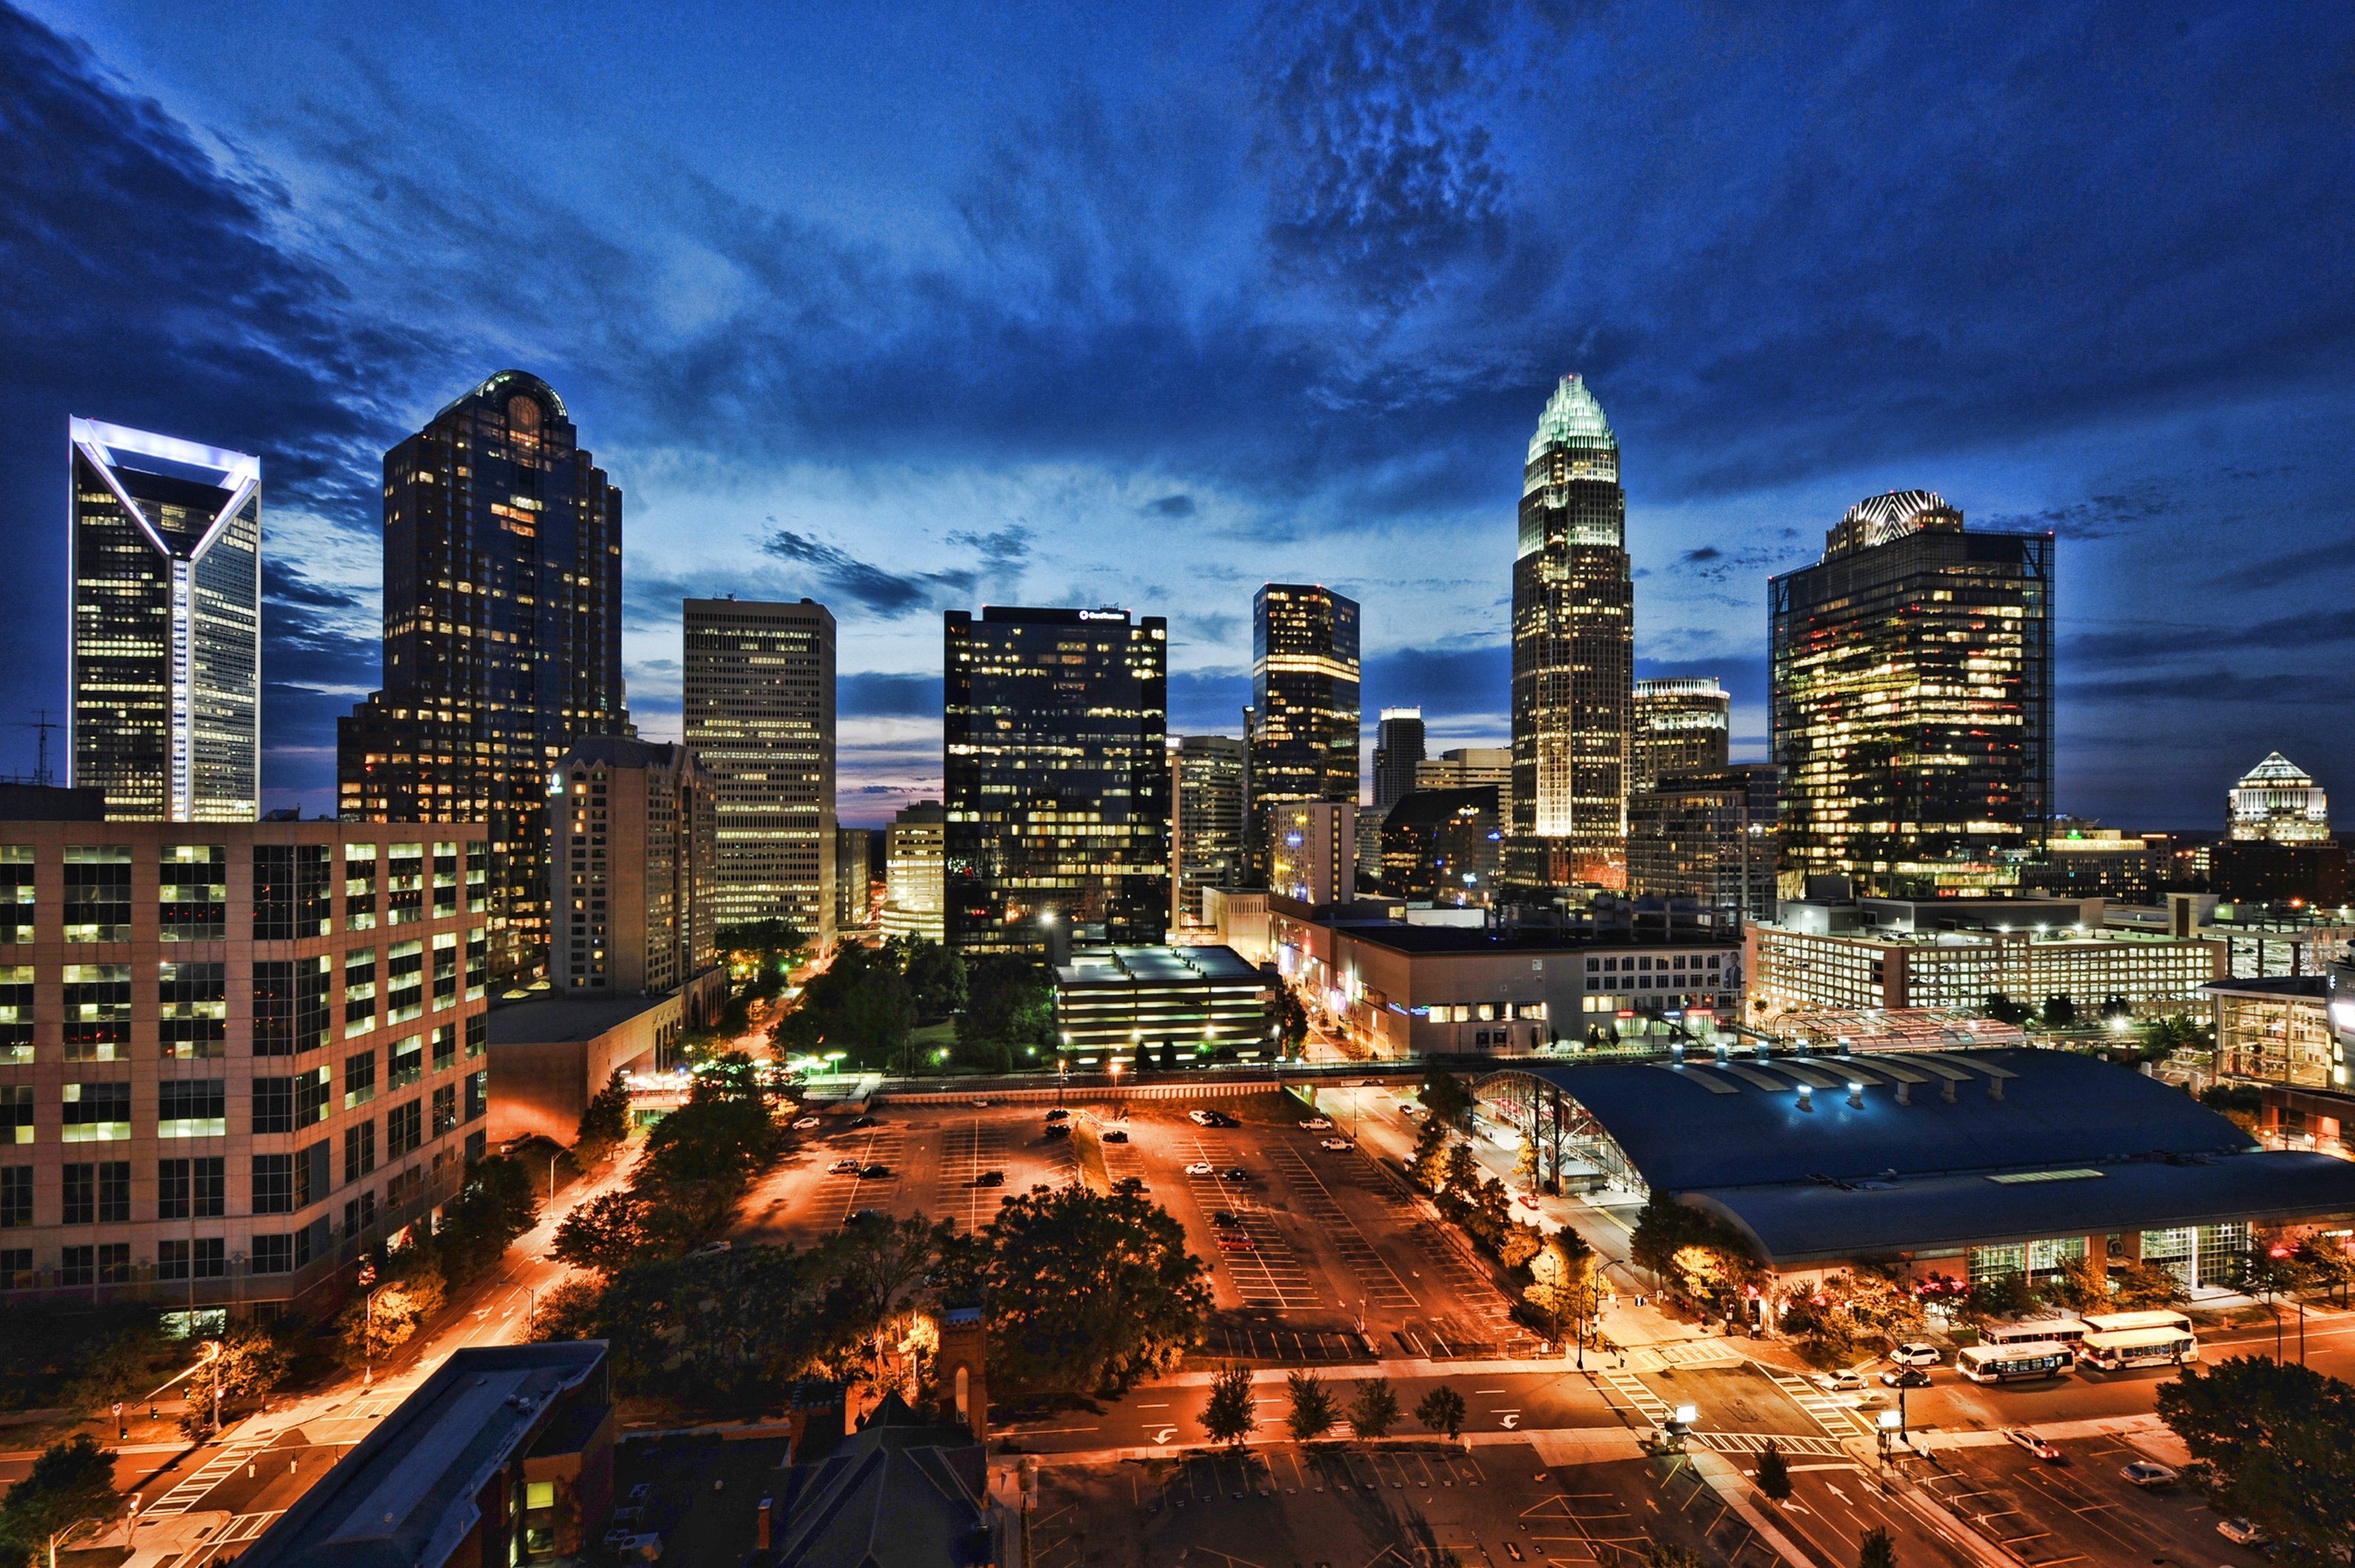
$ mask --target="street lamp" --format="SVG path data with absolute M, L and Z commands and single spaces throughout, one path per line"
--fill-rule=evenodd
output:
M 217 1434 L 219 1428 L 220 1391 L 218 1378 L 211 1379 L 211 1431 Z M 208 1353 L 203 1365 L 210 1366 L 220 1359 L 226 1347 L 221 1340 L 208 1340 L 205 1345 Z
M 1884 1468 L 1888 1464 L 1890 1457 L 1890 1446 L 1892 1435 L 1898 1432 L 1902 1418 L 1898 1411 L 1884 1411 L 1880 1413 L 1877 1433 L 1880 1456 Z
M 373 1317 L 373 1302 L 377 1296 L 392 1285 L 393 1281 L 385 1281 L 368 1291 L 364 1297 L 363 1323 L 364 1369 L 364 1388 L 372 1386 Z
M 1124 1062 L 1115 1055 L 1108 1064 L 1114 1095 L 1116 1119 L 1125 1119 L 1124 1106 L 1120 1099 L 1119 1085 Z

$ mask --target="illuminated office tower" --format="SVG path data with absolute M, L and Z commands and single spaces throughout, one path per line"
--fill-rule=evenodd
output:
M 1252 703 L 1248 714 L 1247 823 L 1251 875 L 1263 886 L 1271 871 L 1274 810 L 1287 802 L 1359 800 L 1359 607 L 1355 602 L 1319 585 L 1268 583 L 1254 597 Z
M 944 902 L 945 807 L 936 801 L 921 801 L 901 809 L 885 832 L 885 897 L 881 927 L 885 937 L 921 937 L 936 943 L 944 941 Z
M 1512 597 L 1513 824 L 1508 834 L 1503 878 L 1508 885 L 1537 889 L 1579 884 L 1624 889 L 1625 812 L 1633 699 L 1633 593 L 1616 440 L 1602 408 L 1576 375 L 1564 376 L 1547 403 L 1527 453 Z
M 2053 536 L 1966 531 L 1962 512 L 1930 492 L 1913 491 L 1875 496 L 1853 507 L 1829 534 L 1821 561 L 1769 581 L 1773 758 L 1782 766 L 1783 897 L 1804 897 L 1807 875 L 1846 875 L 1858 895 L 1911 897 L 2015 887 L 2022 863 L 2039 859 L 2050 833 L 2051 790 Z
M 1382 709 L 1378 727 L 1373 781 L 1373 802 L 1377 816 L 1386 814 L 1391 805 L 1416 788 L 1416 766 L 1425 760 L 1425 730 L 1421 708 Z
M 1730 697 L 1714 677 L 1673 677 L 1639 680 L 1635 683 L 1629 787 L 1631 796 L 1662 779 L 1678 774 L 1723 773 L 1730 765 Z
M 2228 791 L 2228 837 L 2233 840 L 2302 843 L 2324 841 L 2330 837 L 2327 791 L 2278 751 L 2270 752 Z
M 814 602 L 777 603 L 728 599 L 687 599 L 684 605 L 683 727 L 686 742 L 718 784 L 718 914 L 722 926 L 780 919 L 815 939 L 822 953 L 834 944 L 838 912 L 836 803 L 836 622 L 828 610 Z
M 555 850 L 553 879 L 554 936 L 549 976 L 559 990 L 573 993 L 665 995 L 684 987 L 718 963 L 717 828 L 721 791 L 689 747 L 626 737 L 594 737 L 575 745 L 559 763 L 547 803 Z
M 561 399 L 536 376 L 502 370 L 442 409 L 425 428 L 385 454 L 382 688 L 338 723 L 339 815 L 347 821 L 485 822 L 490 829 L 493 983 L 502 985 L 541 973 L 550 943 L 549 787 L 554 766 L 576 740 L 629 732 L 621 664 L 622 494 L 581 448 Z
M 1202 890 L 1240 886 L 1243 873 L 1243 828 L 1244 742 L 1226 736 L 1197 735 L 1174 738 L 1169 744 L 1172 786 L 1174 924 L 1190 926 L 1203 924 Z
M 70 421 L 69 757 L 72 784 L 103 790 L 107 817 L 118 820 L 250 823 L 259 816 L 261 500 L 259 458 L 77 417 Z
M 1048 951 L 1062 939 L 1151 945 L 1166 940 L 1170 904 L 1170 788 L 1166 742 L 1167 631 L 1161 616 L 1133 618 L 1126 611 L 987 607 L 978 615 L 953 611 L 944 617 L 945 925 L 948 944 L 960 951 Z

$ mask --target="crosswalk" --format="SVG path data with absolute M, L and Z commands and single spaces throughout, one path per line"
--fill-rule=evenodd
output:
M 224 1449 L 141 1511 L 146 1518 L 172 1518 L 185 1514 L 238 1468 L 249 1463 L 266 1447 L 266 1444 L 240 1443 Z
M 206 1563 L 237 1557 L 244 1545 L 258 1538 L 285 1510 L 271 1510 L 234 1516 L 227 1525 L 188 1552 L 170 1568 L 203 1568 Z
M 1838 1439 L 1823 1436 L 1741 1433 L 1695 1432 L 1690 1439 L 1713 1451 L 1731 1454 L 1758 1454 L 1770 1445 L 1785 1455 L 1826 1458 L 1849 1458 L 1849 1453 Z
M 1673 1415 L 1673 1408 L 1653 1390 L 1632 1373 L 1614 1368 L 1605 1368 L 1597 1374 L 1612 1394 L 1642 1415 L 1651 1426 L 1658 1426 L 1667 1423 Z
M 1786 1371 L 1759 1362 L 1753 1363 L 1775 1386 L 1836 1439 L 1870 1434 L 1874 1429 L 1855 1406 Z

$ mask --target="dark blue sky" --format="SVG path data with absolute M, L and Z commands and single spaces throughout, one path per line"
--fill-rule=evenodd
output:
M 1506 606 L 1522 449 L 1555 376 L 1584 373 L 1622 437 L 1644 673 L 1718 674 L 1738 693 L 1737 751 L 1762 751 L 1765 575 L 1809 559 L 1849 501 L 1890 487 L 1935 488 L 1977 520 L 2059 531 L 2061 806 L 2131 826 L 2212 825 L 2231 778 L 2276 746 L 2355 799 L 2345 664 L 2354 645 L 2355 10 L 2341 4 L 1783 7 L 1654 5 L 1045 5 L 149 4 L 45 0 L 0 16 L 0 510 L 16 588 L 0 629 L 0 720 L 62 705 L 65 419 L 76 412 L 261 453 L 270 541 L 266 783 L 272 804 L 331 800 L 334 716 L 375 683 L 379 453 L 451 396 L 504 365 L 545 375 L 626 494 L 631 705 L 649 734 L 676 732 L 678 597 L 719 590 L 823 598 L 843 623 L 845 820 L 870 822 L 938 777 L 938 610 L 983 603 L 1119 603 L 1172 618 L 1174 725 L 1232 731 L 1245 690 L 1251 590 L 1266 578 L 1331 581 L 1365 603 L 1366 708 L 1422 702 L 1439 746 L 1503 737 Z M 29 767 L 31 731 L 5 728 L 0 767 Z

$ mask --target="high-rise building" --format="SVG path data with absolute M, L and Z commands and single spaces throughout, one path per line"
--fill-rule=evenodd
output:
M 27 815 L 0 827 L 0 1304 L 149 1301 L 216 1335 L 232 1309 L 323 1313 L 347 1297 L 351 1273 L 367 1253 L 455 1196 L 466 1161 L 486 1151 L 488 951 L 479 826 L 275 821 L 186 824 L 51 819 L 35 796 L 69 794 L 18 790 L 11 805 Z M 57 800 L 61 816 L 86 816 L 78 801 Z
M 1499 823 L 1509 837 L 1513 816 L 1513 752 L 1508 748 L 1454 748 L 1415 765 L 1413 788 L 1418 791 L 1460 789 L 1492 785 L 1497 789 Z
M 251 822 L 257 817 L 260 791 L 261 499 L 258 457 L 77 417 L 70 420 L 69 749 L 72 784 L 103 790 L 108 817 L 182 822 Z
M 836 925 L 838 933 L 866 929 L 871 915 L 873 885 L 879 873 L 882 835 L 872 829 L 840 827 L 836 831 Z
M 718 962 L 717 783 L 685 745 L 598 736 L 579 742 L 559 760 L 547 804 L 555 849 L 553 877 L 554 941 L 549 977 L 569 992 L 663 995 L 681 987 Z
M 1244 742 L 1234 737 L 1197 735 L 1175 738 L 1168 746 L 1173 792 L 1173 924 L 1192 927 L 1205 923 L 1200 892 L 1206 888 L 1240 886 L 1244 872 Z
M 1161 616 L 1133 618 L 1126 611 L 986 607 L 979 616 L 951 611 L 944 626 L 944 774 L 946 789 L 946 925 L 949 945 L 963 951 L 1046 951 L 1054 923 L 1073 940 L 1156 945 L 1166 938 L 1170 901 L 1170 789 L 1166 745 L 1167 630 Z
M 1275 805 L 1268 817 L 1273 828 L 1269 892 L 1316 906 L 1351 901 L 1357 893 L 1358 805 L 1348 801 L 1295 801 Z
M 2230 839 L 2296 843 L 2316 842 L 2330 837 L 2327 791 L 2278 752 L 2272 752 L 2228 791 L 2228 829 Z
M 1424 726 L 1421 708 L 1382 709 L 1379 721 L 1373 778 L 1373 802 L 1377 815 L 1386 814 L 1391 805 L 1416 788 L 1416 766 L 1426 759 Z
M 1359 607 L 1355 602 L 1319 585 L 1267 583 L 1254 596 L 1252 701 L 1248 716 L 1248 825 L 1252 875 L 1263 880 L 1270 873 L 1273 843 L 1271 814 L 1284 803 L 1317 800 L 1356 802 L 1359 797 Z
M 492 971 L 498 985 L 541 972 L 550 939 L 548 787 L 555 764 L 578 739 L 629 732 L 621 664 L 622 494 L 582 449 L 561 399 L 538 377 L 508 369 L 461 396 L 386 455 L 383 687 L 338 724 L 339 813 L 347 821 L 486 822 L 491 836 Z
M 1639 680 L 1635 683 L 1629 784 L 1630 796 L 1671 774 L 1721 773 L 1730 765 L 1730 698 L 1715 677 L 1669 677 Z
M 1547 403 L 1527 453 L 1513 585 L 1513 825 L 1508 833 L 1504 880 L 1527 889 L 1581 884 L 1624 889 L 1625 811 L 1633 699 L 1633 592 L 1616 440 L 1602 408 L 1577 375 L 1564 376 Z
M 1498 873 L 1503 833 L 1496 784 L 1412 791 L 1393 806 L 1383 826 L 1382 891 L 1392 897 L 1455 907 L 1486 905 L 1489 900 Z
M 1747 921 L 1774 919 L 1776 912 L 1779 801 L 1778 771 L 1773 763 L 1744 763 L 1715 771 L 1671 773 L 1630 795 L 1628 845 L 1629 891 L 1632 894 L 1693 898 Z
M 1962 512 L 1926 491 L 1877 495 L 1854 506 L 1830 532 L 1821 562 L 1770 580 L 1772 745 L 1782 772 L 1783 896 L 1802 896 L 1807 875 L 1843 874 L 1863 896 L 1915 896 L 2015 887 L 2050 836 L 2051 796 L 2053 536 L 1966 531 Z
M 900 810 L 886 832 L 886 891 L 881 926 L 885 936 L 920 937 L 935 942 L 944 941 L 945 873 L 945 809 L 940 802 L 921 801 Z
M 836 813 L 836 622 L 828 610 L 814 602 L 779 603 L 722 599 L 687 599 L 684 607 L 683 735 L 719 787 L 719 919 L 722 926 L 780 919 L 816 939 L 821 953 L 833 944 L 837 917 Z

